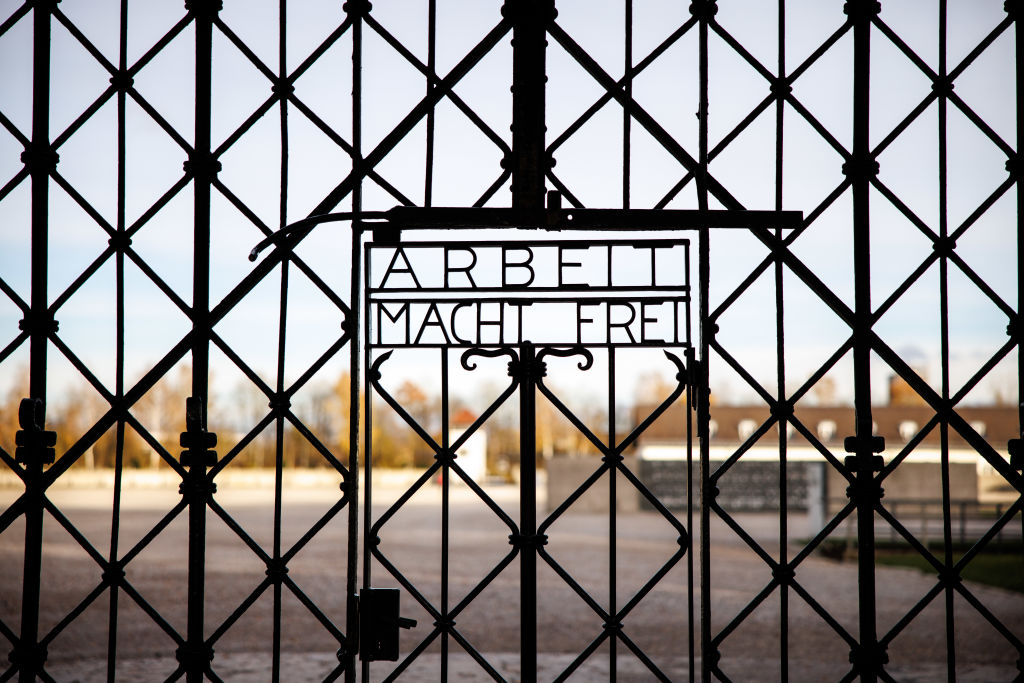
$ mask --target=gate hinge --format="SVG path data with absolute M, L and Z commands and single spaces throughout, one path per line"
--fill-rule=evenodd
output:
M 1008 450 L 1010 457 L 1010 464 L 1011 468 L 1017 471 L 1024 471 L 1024 438 L 1008 440 Z
M 418 622 L 400 616 L 400 590 L 396 588 L 366 588 L 356 597 L 359 620 L 359 631 L 358 638 L 360 659 L 364 661 L 397 661 L 399 656 L 399 629 L 412 629 Z
M 689 369 L 686 388 L 690 393 L 691 398 L 690 401 L 691 409 L 697 412 L 701 398 L 708 392 L 701 391 L 702 367 L 702 362 L 694 358 L 689 359 Z

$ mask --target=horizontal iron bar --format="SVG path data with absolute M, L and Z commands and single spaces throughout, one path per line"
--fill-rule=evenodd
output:
M 757 228 L 792 229 L 802 226 L 803 211 L 612 209 L 565 209 L 525 210 L 500 208 L 414 207 L 399 206 L 385 212 L 389 227 L 404 229 L 473 228 L 502 227 L 540 227 L 553 230 L 626 230 L 724 228 Z
M 319 224 L 332 222 L 367 221 L 354 227 L 363 230 L 389 229 L 396 230 L 422 229 L 541 228 L 549 230 L 695 230 L 703 228 L 762 229 L 794 229 L 802 226 L 804 217 L 801 211 L 620 209 L 548 209 L 530 210 L 505 208 L 449 207 L 420 207 L 398 206 L 386 211 L 346 212 L 314 215 L 288 225 L 266 237 L 250 251 L 249 260 L 254 262 L 263 250 L 272 245 L 279 244 L 289 235 L 302 232 L 297 241 Z
M 517 240 L 513 242 L 492 239 L 470 240 L 460 239 L 456 244 L 449 240 L 419 240 L 401 243 L 406 252 L 418 249 L 447 249 L 451 251 L 481 248 L 497 248 L 513 246 L 520 249 L 525 247 L 579 249 L 618 247 L 632 247 L 636 249 L 667 249 L 679 247 L 689 248 L 690 242 L 689 238 L 649 238 L 609 239 L 596 242 L 586 237 L 576 237 L 569 239 L 554 239 L 532 242 Z M 393 249 L 393 245 L 368 243 L 369 251 Z M 367 228 L 380 227 L 381 223 L 368 223 Z
M 530 210 L 505 208 L 449 207 L 420 207 L 398 206 L 383 212 L 349 212 L 315 215 L 288 225 L 267 237 L 250 251 L 249 260 L 254 262 L 264 249 L 285 239 L 288 235 L 302 231 L 310 232 L 317 225 L 330 222 L 345 222 L 359 219 L 367 221 L 356 228 L 366 230 L 386 228 L 401 230 L 417 229 L 496 228 L 542 228 L 550 230 L 695 230 L 702 228 L 767 229 L 795 229 L 803 225 L 803 211 L 738 210 L 595 209 L 548 209 Z
M 397 303 L 476 303 L 480 302 L 522 305 L 522 301 L 542 303 L 576 303 L 633 302 L 640 301 L 685 302 L 690 301 L 688 285 L 675 286 L 663 285 L 649 287 L 629 286 L 590 286 L 574 285 L 526 287 L 515 285 L 504 287 L 493 286 L 472 288 L 468 287 L 378 288 L 367 289 L 366 294 L 370 302 Z M 579 292 L 587 294 L 575 297 L 532 296 L 536 294 L 551 294 L 565 292 Z M 673 292 L 679 296 L 657 296 L 657 292 Z M 428 296 L 432 294 L 447 294 L 443 298 Z M 600 295 L 626 293 L 614 297 Z M 502 294 L 503 296 L 481 296 L 486 294 Z
M 692 348 L 693 344 L 690 340 L 670 341 L 659 340 L 644 342 L 577 342 L 573 341 L 563 342 L 559 341 L 551 342 L 534 342 L 539 348 L 548 349 L 574 349 L 581 346 L 590 349 L 629 348 L 678 349 Z M 521 343 L 517 342 L 444 343 L 438 342 L 406 343 L 386 343 L 369 341 L 367 347 L 375 350 L 384 349 L 448 349 L 452 350 L 471 349 L 506 349 L 515 348 Z

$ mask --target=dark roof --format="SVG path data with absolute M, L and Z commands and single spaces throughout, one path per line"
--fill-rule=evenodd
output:
M 872 406 L 872 415 L 876 434 L 885 437 L 887 447 L 901 445 L 935 419 L 934 424 L 922 441 L 923 445 L 938 447 L 941 442 L 941 433 L 935 411 L 928 406 L 906 405 Z M 955 411 L 987 440 L 998 448 L 1005 448 L 1007 440 L 1020 437 L 1018 412 L 1016 406 L 965 406 Z M 798 406 L 794 410 L 794 419 L 825 443 L 841 443 L 845 436 L 854 435 L 855 413 L 852 406 Z M 737 443 L 746 440 L 740 436 L 741 426 L 758 428 L 770 418 L 770 409 L 763 405 L 711 405 L 709 418 L 713 421 L 712 442 Z M 677 441 L 684 438 L 687 432 L 685 406 L 681 402 L 668 408 L 640 437 L 639 441 L 656 442 Z M 644 405 L 635 408 L 634 424 L 638 424 L 653 411 L 654 406 Z M 955 429 L 949 428 L 950 447 L 965 447 L 966 442 Z M 790 430 L 790 442 L 793 446 L 807 443 L 794 425 Z M 777 428 L 773 425 L 763 438 L 777 439 Z M 834 433 L 828 438 L 827 422 L 835 423 Z M 691 417 L 695 426 L 696 414 Z

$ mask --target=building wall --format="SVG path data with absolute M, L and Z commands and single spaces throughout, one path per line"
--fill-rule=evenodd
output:
M 938 501 L 942 499 L 942 471 L 940 462 L 903 462 L 886 478 L 882 485 L 884 490 L 883 505 L 888 500 Z M 977 467 L 975 463 L 950 462 L 950 497 L 952 501 L 977 501 L 979 492 Z M 826 482 L 826 497 L 829 501 L 829 509 L 834 512 L 843 506 L 846 500 L 847 480 L 833 468 L 827 468 Z
M 778 459 L 768 459 L 762 449 L 750 451 L 718 481 L 718 501 L 725 509 L 736 512 L 778 511 L 779 502 Z M 833 513 L 845 506 L 848 482 L 841 474 L 807 449 L 793 449 L 787 468 L 787 510 L 818 512 L 823 508 Z M 647 459 L 645 449 L 640 449 L 639 455 L 627 458 L 626 465 L 669 509 L 685 508 L 687 484 L 685 450 L 680 448 L 673 453 L 663 446 L 653 450 L 659 456 Z M 884 501 L 939 501 L 942 497 L 942 467 L 937 456 L 926 461 L 905 460 L 884 480 Z M 556 457 L 547 461 L 547 491 L 549 512 L 561 503 L 600 466 L 600 459 L 593 457 Z M 979 501 L 979 479 L 977 463 L 970 459 L 953 458 L 950 464 L 950 497 L 952 501 Z M 608 484 L 605 476 L 574 503 L 572 511 L 585 513 L 606 512 L 608 508 Z M 619 511 L 632 511 L 650 507 L 634 487 L 621 481 L 617 491 L 617 503 Z M 695 462 L 691 501 L 699 501 L 697 465 Z M 716 458 L 712 463 L 712 471 L 720 467 L 722 460 Z
M 599 457 L 555 457 L 546 461 L 547 475 L 547 508 L 550 513 L 565 500 L 591 475 L 601 466 L 602 462 Z M 582 513 L 606 513 L 609 509 L 609 478 L 606 473 L 586 491 L 571 507 L 571 512 Z M 640 508 L 640 495 L 635 487 L 619 475 L 616 492 L 617 510 L 621 512 L 634 512 Z M 625 466 L 635 473 L 637 469 L 637 458 L 631 456 L 624 459 Z

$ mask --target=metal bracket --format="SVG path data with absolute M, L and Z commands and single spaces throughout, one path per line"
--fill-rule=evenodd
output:
M 1020 471 L 1024 471 L 1024 438 L 1008 440 L 1008 452 L 1010 456 L 1010 466 L 1015 470 Z
M 401 228 L 393 225 L 385 225 L 375 225 L 372 230 L 372 238 L 375 243 L 385 245 L 397 245 L 401 244 Z
M 400 591 L 396 588 L 365 588 L 357 598 L 359 621 L 359 634 L 358 638 L 360 659 L 364 661 L 397 661 L 399 656 L 399 629 L 412 629 L 418 622 L 400 616 Z
M 186 431 L 180 434 L 179 443 L 183 449 L 180 461 L 184 467 L 200 466 L 204 468 L 216 465 L 217 458 L 215 449 L 217 445 L 217 433 L 207 431 L 203 424 L 203 411 L 201 399 L 189 396 L 186 400 Z
M 18 416 L 20 429 L 15 433 L 15 455 L 17 462 L 27 465 L 35 461 L 45 464 L 52 464 L 55 460 L 56 431 L 44 430 L 44 409 L 42 400 L 26 398 L 21 400 Z

